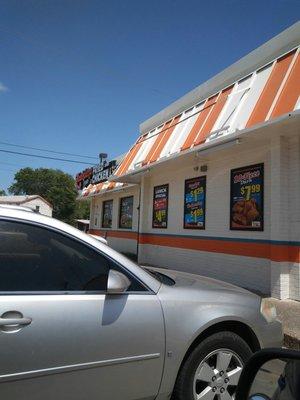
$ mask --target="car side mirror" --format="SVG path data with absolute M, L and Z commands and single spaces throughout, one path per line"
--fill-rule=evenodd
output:
M 107 288 L 107 294 L 121 294 L 127 291 L 131 283 L 129 279 L 122 273 L 118 271 L 111 269 L 110 269 L 108 277 Z
M 243 369 L 240 377 L 235 395 L 235 400 L 298 400 L 300 392 L 300 351 L 284 349 L 269 348 L 259 351 L 250 358 Z

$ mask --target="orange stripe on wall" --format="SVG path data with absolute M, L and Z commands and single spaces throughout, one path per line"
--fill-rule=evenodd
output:
M 256 104 L 246 125 L 247 128 L 254 125 L 265 120 L 272 104 L 283 80 L 292 61 L 295 51 L 294 51 L 277 60 L 261 94 Z
M 297 101 L 300 95 L 300 54 L 298 53 L 297 57 L 281 93 L 279 97 L 270 118 L 274 118 L 289 112 L 293 111 Z
M 264 243 L 259 243 L 219 240 L 210 240 L 195 238 L 176 237 L 156 235 L 146 235 L 140 234 L 140 244 L 147 244 L 195 250 L 219 253 L 250 257 L 264 258 L 279 262 L 284 261 L 300 263 L 300 247 L 298 246 L 281 245 Z
M 142 164 L 143 165 L 145 165 L 149 163 L 153 156 L 156 151 L 157 147 L 159 146 L 164 134 L 168 129 L 172 122 L 172 120 L 165 123 L 165 124 L 162 128 L 162 129 L 158 134 L 154 142 L 145 159 Z
M 104 237 L 106 238 L 109 237 L 119 238 L 126 239 L 137 240 L 138 235 L 137 232 L 127 231 L 106 230 L 92 229 L 90 229 L 89 232 L 91 234 Z
M 159 144 L 155 150 L 150 160 L 149 159 L 149 163 L 155 162 L 159 157 L 164 147 L 169 139 L 175 128 L 175 127 L 179 120 L 181 116 L 180 114 L 179 116 L 175 117 L 172 123 L 168 129 L 164 131 L 161 139 Z
M 206 121 L 200 130 L 198 136 L 195 141 L 195 146 L 201 143 L 205 142 L 205 141 L 207 137 L 212 131 L 214 125 L 224 106 L 228 98 L 228 96 L 231 92 L 233 88 L 233 86 L 230 87 L 225 89 L 224 89 L 218 98 L 216 103 L 211 109 L 211 111 Z
M 181 150 L 185 150 L 190 148 L 194 142 L 197 136 L 199 131 L 204 123 L 206 118 L 210 111 L 212 106 L 213 106 L 218 95 L 215 95 L 207 100 L 204 105 L 204 107 L 199 113 L 199 115 L 193 126 L 184 143 L 181 148 Z

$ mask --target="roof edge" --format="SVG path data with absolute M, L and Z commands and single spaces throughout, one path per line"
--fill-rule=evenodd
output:
M 150 165 L 146 165 L 136 170 L 131 170 L 124 175 L 116 176 L 112 176 L 108 179 L 111 181 L 122 183 L 129 183 L 128 178 L 135 175 L 142 174 L 156 166 L 178 158 L 188 154 L 206 150 L 238 139 L 242 139 L 243 135 L 249 133 L 259 132 L 267 127 L 276 125 L 286 121 L 292 118 L 296 118 L 296 120 L 300 121 L 300 109 L 292 112 L 287 113 L 276 118 L 271 120 L 262 122 L 253 126 L 239 130 L 239 129 L 232 133 L 209 142 L 188 149 L 178 153 L 174 153 L 169 157 L 165 157 L 149 166 Z
M 21 205 L 38 198 L 44 202 L 52 209 L 53 209 L 53 205 L 48 201 L 46 199 L 39 195 L 20 195 L 21 198 L 22 197 L 24 197 L 24 199 L 17 201 L 17 200 L 15 201 L 7 200 L 7 202 L 1 202 L 1 204 L 8 204 Z M 2 198 L 9 197 L 11 198 L 14 197 L 14 195 L 10 195 L 12 196 L 1 196 Z M 17 195 L 16 196 L 17 198 L 19 195 Z
M 298 46 L 300 42 L 300 20 L 271 39 L 222 71 L 171 104 L 156 114 L 140 124 L 140 133 L 143 134 L 158 126 L 178 114 L 191 107 L 251 73 Z

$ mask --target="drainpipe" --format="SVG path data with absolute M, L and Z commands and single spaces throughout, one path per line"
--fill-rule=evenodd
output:
M 139 196 L 138 215 L 138 223 L 137 242 L 137 258 L 139 262 L 139 252 L 140 236 L 142 233 L 144 226 L 143 216 L 144 212 L 144 203 L 143 203 L 145 195 L 145 176 L 142 176 L 141 179 L 139 191 Z
M 139 186 L 139 200 L 137 209 L 138 211 L 137 231 L 137 251 L 136 249 L 137 255 L 137 262 L 139 258 L 139 248 L 140 230 L 140 216 L 141 212 L 140 211 L 141 207 L 141 203 L 142 187 L 142 181 L 141 184 Z

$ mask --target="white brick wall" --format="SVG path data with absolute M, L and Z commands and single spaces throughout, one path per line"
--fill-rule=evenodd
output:
M 271 140 L 242 144 L 226 151 L 215 153 L 201 160 L 193 158 L 181 159 L 177 164 L 173 162 L 149 175 L 144 179 L 143 214 L 142 232 L 153 233 L 234 238 L 282 241 L 300 241 L 300 181 L 299 177 L 300 167 L 300 151 L 299 136 L 289 139 L 278 136 Z M 159 246 L 147 245 L 141 246 L 139 256 L 141 262 L 176 268 L 219 278 L 245 287 L 249 287 L 268 294 L 272 293 L 273 297 L 300 299 L 299 288 L 300 275 L 299 270 L 299 264 L 272 261 L 267 258 L 260 258 L 221 254 Z M 230 170 L 239 167 L 254 164 L 263 162 L 265 174 L 264 183 L 264 232 L 230 231 L 229 226 L 230 202 Z M 183 229 L 184 180 L 190 178 L 206 174 L 207 180 L 206 229 L 198 231 Z M 152 206 L 153 186 L 169 183 L 169 210 L 168 229 L 152 229 Z M 193 169 L 205 163 L 208 167 L 207 173 L 202 173 Z
M 120 252 L 124 253 L 133 254 L 137 254 L 137 241 L 135 240 L 123 238 L 107 237 L 108 243 L 109 247 L 110 246 L 114 249 Z
M 288 208 L 289 214 L 289 235 L 291 241 L 300 242 L 300 137 L 299 135 L 290 139 L 289 144 L 289 174 L 288 178 L 289 186 L 288 190 L 290 195 Z M 300 301 L 300 263 L 291 263 L 290 267 L 289 284 L 290 293 L 289 297 Z
M 152 233 L 166 233 L 188 235 L 249 238 L 264 239 L 268 239 L 270 233 L 269 229 L 270 223 L 270 211 L 269 207 L 265 207 L 265 230 L 262 232 L 230 231 L 229 227 L 230 209 L 229 203 L 230 199 L 230 170 L 239 167 L 263 162 L 265 166 L 265 204 L 270 203 L 270 168 L 269 145 L 262 146 L 258 149 L 254 146 L 245 145 L 241 144 L 236 146 L 229 151 L 214 153 L 214 155 L 200 159 L 191 158 L 185 161 L 179 159 L 177 165 L 173 164 L 154 173 L 145 180 L 144 210 L 143 214 L 144 218 L 143 228 L 143 232 Z M 185 179 L 196 177 L 206 175 L 207 179 L 206 230 L 201 230 L 183 229 L 183 223 L 184 189 L 184 183 Z M 165 183 L 169 183 L 169 208 L 168 229 L 152 229 L 152 211 L 153 187 Z M 203 164 L 207 164 L 208 168 L 207 173 L 193 170 Z
M 141 191 L 141 209 L 140 232 L 147 234 L 162 234 L 218 238 L 264 240 L 267 246 L 275 241 L 300 243 L 300 136 L 282 137 L 272 132 L 271 139 L 263 138 L 242 141 L 239 145 L 198 158 L 191 154 L 153 168 L 142 178 Z M 290 298 L 300 300 L 300 268 L 299 263 L 284 261 L 272 260 L 273 253 L 265 258 L 235 255 L 147 244 L 139 244 L 139 262 L 193 272 L 227 281 L 241 286 L 251 288 L 278 298 Z M 230 170 L 235 168 L 264 162 L 264 232 L 234 231 L 229 230 L 230 206 Z M 184 180 L 203 175 L 207 175 L 206 220 L 206 230 L 191 230 L 183 228 Z M 118 218 L 120 197 L 134 195 L 134 212 L 133 231 L 137 231 L 139 187 L 138 186 L 96 197 L 92 202 L 91 229 L 101 229 L 102 200 L 114 199 L 113 225 L 111 230 L 118 230 Z M 154 186 L 169 183 L 168 229 L 152 229 L 153 190 Z M 136 248 L 136 241 L 131 239 L 109 238 L 110 245 L 120 251 L 133 253 Z M 206 173 L 200 173 L 200 166 L 205 164 L 208 168 Z
M 112 230 L 119 230 L 119 218 L 120 198 L 134 195 L 133 214 L 133 225 L 132 230 L 125 229 L 124 231 L 137 231 L 138 219 L 139 190 L 138 186 L 131 187 L 123 189 L 118 191 L 108 192 L 100 196 L 93 197 L 91 206 L 90 225 L 90 229 L 103 229 L 107 231 Z M 107 200 L 113 200 L 113 209 L 112 228 L 102 228 L 102 203 Z
M 262 293 L 269 293 L 270 287 L 270 264 L 269 260 L 251 257 L 243 257 L 232 255 L 191 250 L 169 247 L 148 245 L 142 245 L 141 253 L 143 254 L 141 262 L 142 263 L 164 267 L 172 269 L 183 270 L 187 272 L 198 274 L 226 281 L 246 288 L 250 288 Z
M 108 245 L 118 251 L 126 253 L 137 254 L 137 242 L 135 239 L 120 237 L 111 237 L 109 231 L 115 231 L 122 232 L 126 235 L 127 232 L 137 232 L 138 226 L 138 216 L 139 194 L 139 187 L 137 186 L 123 189 L 119 191 L 106 193 L 103 195 L 92 198 L 90 221 L 90 229 L 94 229 L 107 232 L 107 237 Z M 131 196 L 134 195 L 133 214 L 133 224 L 132 229 L 119 229 L 119 219 L 120 199 L 123 197 Z M 102 228 L 102 205 L 105 200 L 113 200 L 113 207 L 112 228 Z

